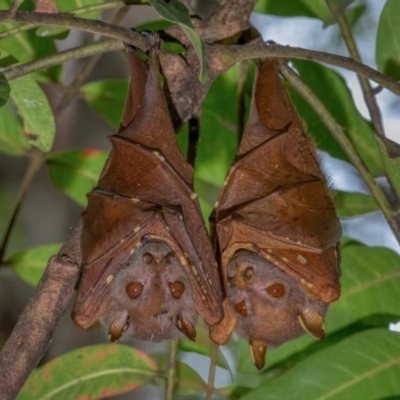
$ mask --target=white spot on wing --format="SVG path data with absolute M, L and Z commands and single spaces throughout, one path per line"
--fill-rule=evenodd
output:
M 195 276 L 198 276 L 198 272 L 195 266 L 193 265 L 191 265 L 191 268 Z
M 303 257 L 301 255 L 297 255 L 297 256 L 298 262 L 299 260 L 302 264 L 306 265 L 304 264 L 307 264 L 307 260 Z

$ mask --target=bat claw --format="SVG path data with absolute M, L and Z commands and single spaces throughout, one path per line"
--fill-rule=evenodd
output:
M 263 340 L 250 339 L 249 341 L 250 349 L 253 361 L 253 362 L 259 371 L 260 370 L 264 367 L 265 363 L 265 357 L 267 350 L 267 343 Z
M 181 314 L 179 314 L 177 320 L 177 328 L 183 333 L 184 333 L 187 338 L 192 341 L 195 341 L 196 337 L 196 332 L 195 328 L 192 323 Z
M 128 312 L 125 310 L 116 315 L 116 317 L 109 327 L 108 336 L 110 342 L 117 342 L 124 332 L 128 329 L 129 325 L 129 320 L 130 320 Z
M 307 308 L 304 310 L 299 312 L 298 319 L 303 329 L 312 336 L 317 339 L 323 339 L 325 336 L 325 328 L 323 318 L 315 309 L 311 308 Z

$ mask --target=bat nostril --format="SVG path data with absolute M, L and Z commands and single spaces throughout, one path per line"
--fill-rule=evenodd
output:
M 168 314 L 168 310 L 164 309 L 160 311 L 154 314 L 153 313 L 153 318 L 157 318 L 162 316 Z

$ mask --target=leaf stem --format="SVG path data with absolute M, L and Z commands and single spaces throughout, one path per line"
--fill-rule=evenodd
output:
M 173 400 L 174 396 L 174 392 L 176 384 L 177 355 L 178 347 L 179 340 L 177 339 L 170 340 L 170 344 L 168 364 L 168 368 L 166 372 L 166 400 Z
M 36 173 L 39 171 L 44 162 L 44 154 L 38 150 L 34 150 L 31 155 L 30 161 L 27 168 L 20 187 L 17 196 L 14 209 L 1 243 L 0 250 L 0 264 L 4 263 L 4 258 L 7 247 L 11 234 L 20 211 L 28 190 Z
M 286 78 L 293 87 L 306 101 L 312 108 L 326 126 L 346 154 L 350 161 L 359 172 L 384 215 L 392 229 L 400 244 L 400 227 L 396 220 L 396 213 L 382 190 L 376 182 L 371 174 L 347 137 L 342 128 L 334 119 L 330 113 L 312 91 L 292 69 L 286 65 L 282 65 L 281 70 L 282 75 Z
M 341 34 L 351 57 L 358 62 L 362 63 L 361 57 L 358 50 L 347 19 L 342 10 L 337 9 L 331 0 L 325 0 L 334 18 L 338 24 Z M 380 136 L 385 136 L 381 119 L 381 114 L 372 89 L 371 85 L 366 77 L 358 74 L 357 76 L 363 93 L 365 102 L 367 106 L 375 132 Z
M 206 400 L 211 400 L 215 389 L 214 385 L 215 379 L 216 369 L 218 356 L 219 348 L 218 344 L 212 343 L 211 349 L 210 366 L 207 384 L 206 395 Z

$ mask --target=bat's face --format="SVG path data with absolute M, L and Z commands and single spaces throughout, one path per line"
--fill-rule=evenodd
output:
M 230 260 L 227 267 L 227 296 L 229 303 L 237 318 L 236 331 L 242 336 L 264 342 L 269 345 L 276 346 L 301 335 L 307 331 L 316 337 L 320 338 L 324 336 L 322 316 L 325 314 L 327 306 L 322 302 L 309 298 L 297 282 L 279 269 L 255 253 L 245 250 L 239 250 Z
M 132 338 L 150 341 L 159 341 L 170 338 L 186 336 L 193 341 L 196 334 L 194 326 L 197 319 L 197 314 L 189 282 L 186 273 L 177 256 L 165 242 L 153 241 L 146 241 L 135 250 L 127 263 L 114 278 L 110 285 L 110 294 L 107 310 L 101 319 L 102 325 L 106 327 L 111 341 L 132 339 Z

